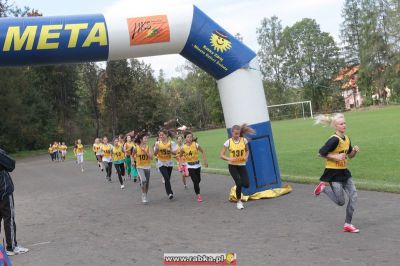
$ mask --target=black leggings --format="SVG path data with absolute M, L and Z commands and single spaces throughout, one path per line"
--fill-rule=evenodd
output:
M 124 163 L 120 163 L 122 164 L 114 164 L 115 168 L 117 172 L 119 181 L 121 185 L 123 185 L 123 181 L 122 177 L 124 174 L 125 170 Z
M 246 166 L 232 165 L 229 164 L 228 169 L 229 167 L 229 171 L 236 185 L 236 197 L 237 199 L 241 199 L 241 197 L 242 187 L 247 188 L 249 187 L 249 179 L 247 171 Z
M 111 180 L 112 168 L 112 162 L 109 162 L 103 161 L 106 172 L 106 177 L 109 181 Z
M 199 185 L 201 181 L 201 167 L 197 168 L 188 168 L 189 174 L 191 178 L 194 185 L 194 189 L 197 196 L 198 195 L 200 194 L 200 187 Z
M 160 173 L 161 173 L 163 177 L 165 182 L 165 186 L 166 194 L 168 195 L 173 193 L 171 186 L 170 180 L 172 172 L 173 167 L 171 166 L 169 167 L 165 166 L 161 166 L 160 168 L 159 166 Z

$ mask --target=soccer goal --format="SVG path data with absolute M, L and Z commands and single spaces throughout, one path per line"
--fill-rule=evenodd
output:
M 304 119 L 309 118 L 313 118 L 313 113 L 311 101 L 300 101 L 302 102 L 297 102 L 281 104 L 273 105 L 268 106 L 269 115 L 271 120 L 276 120 L 291 119 L 302 118 Z

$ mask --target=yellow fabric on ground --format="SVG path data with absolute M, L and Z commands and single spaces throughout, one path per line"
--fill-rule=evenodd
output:
M 292 191 L 292 187 L 288 184 L 284 184 L 282 188 L 278 188 L 266 190 L 265 191 L 257 192 L 249 196 L 246 196 L 242 194 L 242 201 L 255 200 L 262 199 L 275 198 L 289 193 Z M 229 197 L 229 201 L 235 202 L 237 201 L 236 196 L 236 186 L 233 186 L 230 191 Z

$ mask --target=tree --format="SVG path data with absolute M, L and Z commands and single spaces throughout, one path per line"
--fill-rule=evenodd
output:
M 339 57 L 339 50 L 331 36 L 327 33 L 321 31 L 319 26 L 314 19 L 304 19 L 291 26 L 284 29 L 282 35 L 282 41 L 285 48 L 285 61 L 284 66 L 287 70 L 290 84 L 293 87 L 300 87 L 304 88 L 306 98 L 311 99 L 314 105 L 314 109 L 318 111 L 323 107 L 323 103 L 326 103 L 327 96 L 332 93 L 330 86 L 333 75 L 337 73 L 342 63 Z
M 340 36 L 342 41 L 344 53 L 345 58 L 347 63 L 351 65 L 360 63 L 360 58 L 361 40 L 362 23 L 361 10 L 361 0 L 346 0 L 343 7 L 342 12 L 343 22 L 341 23 Z

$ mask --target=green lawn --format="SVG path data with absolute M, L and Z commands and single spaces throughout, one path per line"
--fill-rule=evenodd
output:
M 349 112 L 345 114 L 347 122 L 347 133 L 350 137 L 353 145 L 359 145 L 361 150 L 357 157 L 349 162 L 349 167 L 359 188 L 400 193 L 400 133 L 400 106 Z M 283 180 L 308 183 L 316 183 L 324 167 L 324 161 L 316 155 L 318 150 L 333 132 L 333 128 L 314 125 L 311 119 L 298 119 L 272 122 L 273 132 L 279 165 Z M 218 129 L 194 133 L 198 136 L 198 142 L 205 148 L 209 163 L 209 171 L 219 173 L 227 173 L 226 162 L 219 159 L 219 151 L 226 138 L 226 129 Z M 94 155 L 87 146 L 86 160 L 95 160 Z M 68 157 L 73 158 L 72 148 L 70 148 Z

